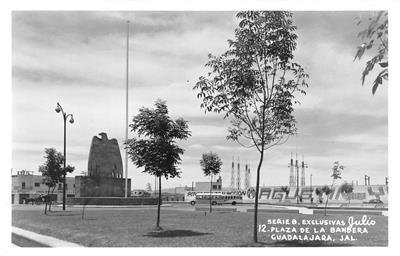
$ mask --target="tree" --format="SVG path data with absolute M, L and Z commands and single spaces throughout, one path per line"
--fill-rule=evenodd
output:
M 350 205 L 351 195 L 353 192 L 354 188 L 352 184 L 346 182 L 342 184 L 339 189 L 340 193 L 342 193 L 346 194 L 347 198 L 349 202 Z
M 330 188 L 330 192 L 329 194 L 334 192 L 333 188 L 335 180 L 340 179 L 341 179 L 341 174 L 344 169 L 344 166 L 339 163 L 339 161 L 335 161 L 332 168 L 332 176 L 331 174 L 332 179 L 332 183 Z M 325 206 L 325 215 L 326 217 L 326 212 L 329 196 L 325 193 L 327 196 Z M 323 189 L 325 188 L 326 191 L 326 189 L 324 186 Z
M 288 186 L 281 186 L 281 190 L 286 194 L 286 198 L 288 195 L 290 190 Z
M 152 188 L 150 183 L 147 183 L 146 186 L 146 191 L 150 193 L 152 192 Z
M 200 163 L 203 172 L 205 176 L 210 176 L 210 206 L 209 211 L 211 214 L 212 210 L 212 177 L 213 175 L 217 175 L 220 173 L 222 164 L 223 164 L 221 160 L 217 154 L 212 152 L 208 152 L 210 153 L 206 153 L 202 154 L 202 159 L 201 157 Z
M 256 194 L 254 208 L 254 219 L 253 236 L 254 242 L 258 242 L 257 233 L 258 199 L 259 191 L 260 172 L 264 157 L 264 152 L 271 147 L 282 144 L 295 132 L 294 104 L 299 102 L 294 98 L 297 93 L 305 93 L 305 89 L 309 85 L 305 82 L 308 77 L 301 66 L 293 61 L 293 53 L 296 47 L 297 36 L 290 12 L 274 11 L 264 11 L 260 12 L 248 11 L 238 13 L 239 25 L 235 32 L 235 40 L 228 40 L 229 48 L 226 52 L 219 56 L 209 55 L 209 60 L 205 65 L 211 70 L 206 77 L 201 76 L 193 89 L 198 91 L 197 97 L 202 99 L 201 108 L 208 112 L 224 113 L 224 118 L 230 118 L 232 126 L 228 130 L 229 134 L 226 139 L 232 140 L 247 148 L 255 148 L 259 154 L 256 181 Z
M 358 57 L 359 61 L 367 50 L 371 50 L 375 51 L 372 58 L 367 61 L 361 78 L 362 82 L 362 85 L 364 85 L 365 79 L 368 74 L 373 70 L 376 64 L 379 64 L 379 73 L 375 79 L 372 88 L 372 92 L 374 95 L 379 85 L 383 84 L 383 81 L 388 79 L 388 11 L 380 11 L 373 17 L 369 18 L 369 23 L 363 30 L 359 32 L 358 36 L 362 41 L 361 45 L 358 46 L 356 54 L 354 58 L 355 61 Z M 362 19 L 358 19 L 357 25 L 361 25 L 363 21 Z
M 177 145 L 176 140 L 185 140 L 191 135 L 189 130 L 187 121 L 181 118 L 172 120 L 168 114 L 168 109 L 165 101 L 158 100 L 154 104 L 155 108 L 151 109 L 143 107 L 139 109 L 139 113 L 133 118 L 132 122 L 129 126 L 132 132 L 136 132 L 137 138 L 130 139 L 125 143 L 131 161 L 139 168 L 144 167 L 143 172 L 155 175 L 158 179 L 159 188 L 156 230 L 163 230 L 160 226 L 161 187 L 161 178 L 164 177 L 165 179 L 179 177 L 181 172 L 177 168 L 181 161 L 181 156 L 185 151 Z
M 321 203 L 322 203 L 322 196 L 324 192 L 323 193 L 322 188 L 316 188 L 315 193 L 318 197 L 318 202 Z
M 326 216 L 327 205 L 329 197 L 329 195 L 333 192 L 332 187 L 330 187 L 326 185 L 321 188 L 321 192 L 325 194 L 326 196 L 326 201 L 324 215 Z
M 52 190 L 51 194 L 53 194 L 55 188 L 57 184 L 63 181 L 64 173 L 69 173 L 74 171 L 74 167 L 68 165 L 64 170 L 63 166 L 64 162 L 64 158 L 62 154 L 58 152 L 53 148 L 45 148 L 45 154 L 44 158 L 46 159 L 45 163 L 39 167 L 39 172 L 41 172 L 43 177 L 42 183 L 46 185 L 48 188 L 45 204 L 45 209 L 44 213 L 47 214 L 47 206 L 49 203 L 49 211 L 51 211 L 51 205 L 52 201 L 50 195 L 50 190 Z

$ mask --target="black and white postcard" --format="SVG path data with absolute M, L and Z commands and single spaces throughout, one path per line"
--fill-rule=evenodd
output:
M 391 11 L 386 4 L 380 8 L 341 9 L 257 8 L 238 8 L 234 10 L 194 10 L 112 9 L 56 10 L 18 9 L 10 10 L 11 35 L 11 149 L 11 187 L 6 201 L 11 208 L 11 246 L 29 247 L 388 247 L 389 193 L 395 185 L 389 175 L 388 148 L 388 99 L 389 81 L 389 50 L 397 46 L 389 44 Z

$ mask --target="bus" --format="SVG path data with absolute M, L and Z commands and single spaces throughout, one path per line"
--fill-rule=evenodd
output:
M 242 203 L 243 199 L 242 195 L 238 194 L 227 193 L 219 192 L 215 192 L 211 193 L 211 204 L 213 205 L 217 205 L 228 204 L 235 205 L 239 203 Z M 209 204 L 210 202 L 210 193 L 204 192 L 200 192 L 196 193 L 195 198 L 190 201 L 191 206 L 192 205 L 199 204 Z

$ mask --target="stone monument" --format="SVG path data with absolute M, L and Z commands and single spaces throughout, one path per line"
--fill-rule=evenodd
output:
M 108 177 L 123 178 L 123 168 L 121 156 L 119 147 L 117 139 L 111 139 L 109 140 L 106 133 L 103 132 L 99 134 L 101 138 L 94 136 L 92 139 L 91 145 L 89 153 L 88 166 L 88 176 L 97 176 Z
M 123 197 L 125 194 L 125 180 L 123 177 L 123 168 L 119 145 L 117 139 L 108 139 L 107 134 L 101 131 L 100 137 L 94 136 L 91 143 L 88 161 L 88 176 L 75 176 L 75 197 Z M 128 196 L 130 196 L 131 184 L 131 180 L 128 178 Z

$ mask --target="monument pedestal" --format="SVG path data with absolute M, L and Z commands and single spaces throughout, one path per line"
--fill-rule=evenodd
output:
M 125 179 L 123 178 L 106 177 L 96 176 L 75 176 L 75 197 L 125 197 Z M 129 198 L 131 194 L 131 179 L 128 179 L 128 189 L 127 194 Z

